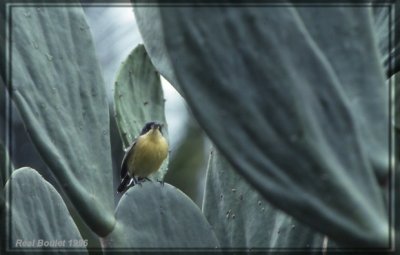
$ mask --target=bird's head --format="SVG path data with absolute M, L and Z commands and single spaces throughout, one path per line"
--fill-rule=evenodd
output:
M 143 135 L 149 132 L 150 131 L 154 132 L 155 131 L 159 130 L 161 134 L 162 132 L 162 127 L 165 126 L 161 123 L 159 123 L 152 121 L 147 123 L 146 123 L 143 128 L 140 134 L 141 135 Z

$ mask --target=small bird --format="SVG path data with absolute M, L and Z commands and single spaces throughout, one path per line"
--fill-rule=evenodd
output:
M 132 143 L 127 150 L 122 161 L 120 174 L 121 178 L 121 182 L 117 190 L 118 193 L 124 192 L 133 180 L 133 184 L 134 184 L 143 179 L 148 179 L 147 177 L 158 170 L 162 163 L 168 155 L 168 144 L 162 133 L 162 129 L 163 125 L 152 121 L 145 124 L 139 136 Z M 138 176 L 138 179 L 134 178 Z

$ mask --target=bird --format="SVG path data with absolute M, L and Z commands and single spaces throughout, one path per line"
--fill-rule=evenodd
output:
M 121 182 L 117 189 L 118 194 L 125 191 L 130 185 L 133 180 L 133 185 L 144 179 L 150 180 L 147 177 L 158 170 L 168 154 L 168 143 L 162 132 L 163 124 L 151 121 L 145 124 L 140 134 L 131 144 L 126 151 L 122 161 L 120 174 Z

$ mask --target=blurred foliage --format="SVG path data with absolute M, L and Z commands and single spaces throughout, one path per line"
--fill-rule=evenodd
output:
M 190 197 L 200 208 L 203 197 L 203 188 L 204 184 L 208 153 L 206 151 L 206 137 L 203 131 L 189 112 L 182 128 L 182 134 L 175 148 L 172 149 L 170 159 L 169 170 L 165 178 L 165 181 L 177 187 Z

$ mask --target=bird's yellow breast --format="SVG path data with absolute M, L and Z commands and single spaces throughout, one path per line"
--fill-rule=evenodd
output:
M 137 139 L 133 154 L 128 163 L 129 167 L 128 168 L 131 175 L 141 177 L 146 177 L 154 172 L 158 170 L 162 163 L 168 155 L 168 144 L 166 140 L 158 130 L 152 130 L 145 134 L 141 136 Z

